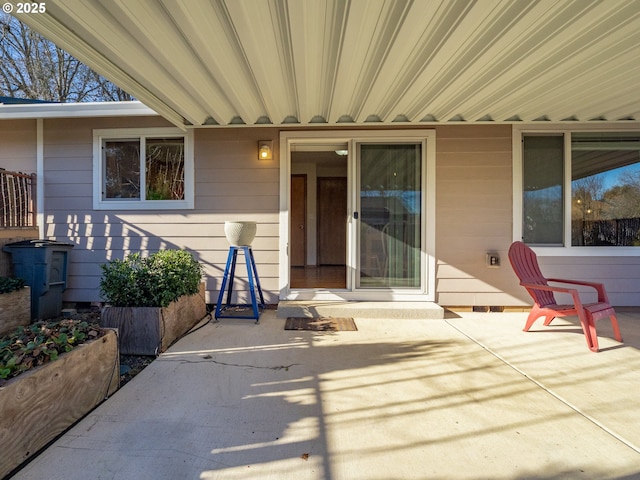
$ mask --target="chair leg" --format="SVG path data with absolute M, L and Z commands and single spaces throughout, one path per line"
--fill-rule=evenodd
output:
M 522 331 L 528 332 L 531 327 L 536 320 L 541 316 L 539 309 L 535 304 L 528 316 L 525 326 Z
M 610 317 L 615 339 L 620 342 L 622 343 L 623 342 L 620 331 L 616 316 L 617 315 L 613 314 Z
M 584 333 L 588 348 L 594 352 L 598 352 L 599 348 L 597 334 L 595 326 L 595 321 L 590 313 L 590 312 L 583 310 L 578 312 L 578 316 Z
M 579 315 L 581 324 L 586 337 L 588 346 L 591 351 L 598 352 L 599 350 L 599 345 L 596 328 L 596 321 L 589 311 L 584 311 L 584 319 Z M 620 342 L 623 342 L 616 316 L 612 313 L 609 317 L 611 321 L 612 326 L 615 339 Z M 598 317 L 598 319 L 605 318 L 607 317 Z
M 544 324 L 545 326 L 549 325 L 554 318 L 557 318 L 551 314 L 546 314 L 541 311 L 544 310 L 536 304 L 533 307 L 528 317 L 523 331 L 527 332 L 539 317 L 543 316 L 545 317 Z
M 598 352 L 599 350 L 599 346 L 597 334 L 594 322 L 593 322 L 589 324 L 589 328 L 590 338 L 591 343 L 589 346 L 590 350 L 594 352 Z M 588 345 L 589 343 L 589 338 L 587 341 Z

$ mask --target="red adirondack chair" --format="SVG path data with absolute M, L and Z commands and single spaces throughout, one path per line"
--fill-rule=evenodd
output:
M 615 339 L 622 343 L 622 339 L 614 309 L 610 304 L 603 284 L 599 283 L 553 278 L 545 278 L 541 273 L 535 252 L 522 242 L 517 241 L 512 244 L 509 250 L 508 256 L 514 271 L 523 286 L 534 300 L 534 305 L 525 324 L 524 331 L 528 331 L 535 321 L 541 317 L 545 317 L 544 326 L 548 326 L 555 317 L 578 316 L 589 348 L 596 353 L 599 349 L 595 324 L 597 320 L 610 317 Z M 597 303 L 582 303 L 577 289 L 558 286 L 550 286 L 550 282 L 593 287 L 597 293 Z M 554 292 L 565 293 L 571 295 L 574 305 L 558 305 L 554 296 Z

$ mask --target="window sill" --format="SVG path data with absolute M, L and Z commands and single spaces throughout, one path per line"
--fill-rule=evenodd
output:
M 594 257 L 640 257 L 640 247 L 609 247 L 605 246 L 599 247 L 579 247 L 575 246 L 569 247 L 552 246 L 554 247 L 536 246 L 530 246 L 539 257 L 581 257 L 585 256 Z
M 94 210 L 126 211 L 133 210 L 189 210 L 194 209 L 194 202 L 186 200 L 184 201 L 165 201 L 160 200 L 156 201 L 148 201 L 144 202 L 134 201 L 107 201 L 95 202 L 93 206 Z

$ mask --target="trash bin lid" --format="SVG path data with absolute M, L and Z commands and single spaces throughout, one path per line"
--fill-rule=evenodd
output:
M 13 248 L 38 248 L 50 246 L 74 247 L 74 244 L 70 243 L 61 242 L 53 240 L 45 239 L 39 239 L 35 240 L 25 240 L 17 242 L 10 243 L 5 245 L 4 248 L 10 249 Z

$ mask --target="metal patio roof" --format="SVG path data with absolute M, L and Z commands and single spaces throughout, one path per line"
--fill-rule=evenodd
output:
M 16 14 L 18 18 L 177 125 L 368 125 L 497 122 L 623 121 L 640 119 L 640 0 L 139 0 L 46 0 L 46 13 Z

